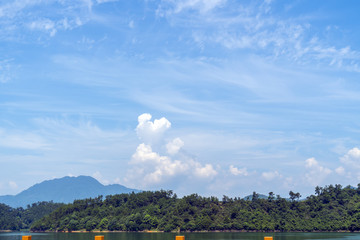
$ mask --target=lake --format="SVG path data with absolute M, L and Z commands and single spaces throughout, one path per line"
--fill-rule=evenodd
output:
M 295 240 L 318 239 L 360 239 L 360 233 L 179 233 L 181 234 L 173 233 L 101 233 L 39 233 L 17 232 L 10 233 L 0 233 L 0 240 L 21 240 L 22 235 L 32 235 L 32 240 L 94 240 L 95 235 L 104 235 L 104 240 L 175 240 L 175 235 L 181 235 L 185 236 L 185 240 L 263 240 L 265 236 L 273 236 L 274 240 Z

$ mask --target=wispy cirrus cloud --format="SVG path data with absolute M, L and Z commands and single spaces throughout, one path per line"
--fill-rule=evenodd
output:
M 190 10 L 196 10 L 201 13 L 206 13 L 214 9 L 215 8 L 220 7 L 225 4 L 228 0 L 162 0 L 162 2 L 157 10 L 157 14 L 160 16 L 177 14 L 183 11 Z
M 41 135 L 34 133 L 28 133 L 24 134 L 23 132 L 17 132 L 13 133 L 3 130 L 5 129 L 0 129 L 0 147 L 5 148 L 25 149 L 34 150 L 44 150 L 49 149 L 50 145 Z
M 323 37 L 323 32 L 332 31 L 328 28 L 320 32 L 314 33 L 314 27 L 311 21 L 317 17 L 312 15 L 284 18 L 284 15 L 279 16 L 276 11 L 281 11 L 286 9 L 274 8 L 272 1 L 255 1 L 250 4 L 245 4 L 241 2 L 220 1 L 210 1 L 205 4 L 203 1 L 196 1 L 164 1 L 160 6 L 159 16 L 167 18 L 173 27 L 178 28 L 187 28 L 191 26 L 190 36 L 200 49 L 211 48 L 216 44 L 230 51 L 237 50 L 243 53 L 250 51 L 256 54 L 273 59 L 285 58 L 299 64 L 321 64 L 325 66 L 330 66 L 345 70 L 359 72 L 360 51 L 355 49 L 348 45 L 340 46 L 334 40 Z M 188 11 L 186 10 L 198 10 L 196 11 Z M 227 14 L 223 13 L 227 10 Z
M 0 60 L 0 83 L 6 83 L 10 81 L 14 78 L 15 74 L 15 69 L 17 68 L 12 62 L 14 61 L 11 59 L 7 59 L 3 60 Z
M 95 16 L 92 11 L 92 6 L 105 3 L 108 1 L 100 1 L 84 0 L 70 1 L 52 0 L 48 1 L 38 0 L 15 0 L 13 1 L 8 1 L 5 3 L 0 4 L 0 12 L 1 40 L 35 41 L 40 37 L 38 33 L 45 33 L 48 37 L 53 37 L 60 31 L 70 30 L 81 26 L 89 21 Z M 34 33 L 36 35 L 33 39 L 29 38 L 30 33 Z M 27 34 L 26 38 L 23 37 Z

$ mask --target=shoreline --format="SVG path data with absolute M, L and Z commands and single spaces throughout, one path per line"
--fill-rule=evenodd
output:
M 205 231 L 207 230 L 201 231 L 175 231 L 167 232 L 154 230 L 134 231 L 123 231 L 115 230 L 117 231 L 103 230 L 88 231 L 84 230 L 78 230 L 74 231 L 29 231 L 32 233 L 360 233 L 360 231 L 348 231 L 344 230 L 332 231 L 280 231 L 276 230 L 274 231 L 246 230 L 221 230 Z M 5 230 L 3 231 L 10 232 L 16 232 L 18 231 Z

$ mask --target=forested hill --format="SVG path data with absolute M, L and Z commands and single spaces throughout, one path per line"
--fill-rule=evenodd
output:
M 146 192 L 109 196 L 104 199 L 100 197 L 92 199 L 78 200 L 71 204 L 66 205 L 33 224 L 32 231 L 71 231 L 85 229 L 89 231 L 94 230 L 113 230 L 132 231 L 155 230 L 163 231 L 244 230 L 251 231 L 255 230 L 262 231 L 360 231 L 360 188 L 347 187 L 343 188 L 339 185 L 331 185 L 324 188 L 317 187 L 313 195 L 302 201 L 297 201 L 300 197 L 299 193 L 290 192 L 290 201 L 270 193 L 267 199 L 261 199 L 255 192 L 250 201 L 238 198 L 233 199 L 225 196 L 220 200 L 215 197 L 206 198 L 195 194 L 179 198 L 171 191 Z
M 49 214 L 64 204 L 59 203 L 47 202 L 37 202 L 39 203 L 34 203 L 28 206 L 26 209 L 22 208 L 11 208 L 10 206 L 0 203 L 0 230 L 13 230 L 28 229 L 33 222 Z

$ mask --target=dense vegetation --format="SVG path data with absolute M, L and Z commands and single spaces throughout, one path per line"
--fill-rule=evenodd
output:
M 300 194 L 289 191 L 290 199 L 285 199 L 270 192 L 267 198 L 262 200 L 256 192 L 249 200 L 224 196 L 221 201 L 215 197 L 202 197 L 196 194 L 189 195 L 179 199 L 172 191 L 143 192 L 136 194 L 124 194 L 108 196 L 104 199 L 100 197 L 92 199 L 78 200 L 71 204 L 65 205 L 32 225 L 32 231 L 48 231 L 101 230 L 140 231 L 147 230 L 170 231 L 203 231 L 226 230 L 265 231 L 356 231 L 360 230 L 360 184 L 357 188 L 347 187 L 343 188 L 339 185 L 331 185 L 324 188 L 319 187 L 315 188 L 315 194 L 299 202 Z
M 45 216 L 49 214 L 64 204 L 49 202 L 39 202 L 31 205 L 28 205 L 26 209 L 22 208 L 12 208 L 4 204 L 0 204 L 0 230 L 12 230 L 29 229 L 31 225 L 34 221 L 38 220 Z

